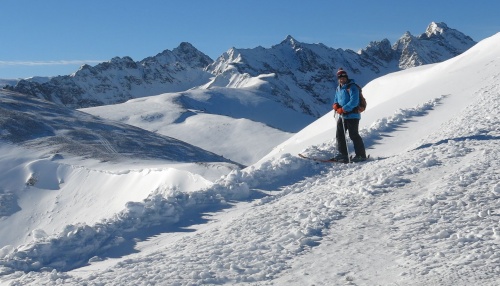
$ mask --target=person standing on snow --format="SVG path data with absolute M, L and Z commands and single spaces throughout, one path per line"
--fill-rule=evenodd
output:
M 333 158 L 336 159 L 334 160 L 348 162 L 348 151 L 346 143 L 346 139 L 344 129 L 348 131 L 350 139 L 353 141 L 355 153 L 356 154 L 352 161 L 353 162 L 357 162 L 366 160 L 366 155 L 364 143 L 358 131 L 359 123 L 361 116 L 357 109 L 359 102 L 359 90 L 353 79 L 349 79 L 347 73 L 341 67 L 337 72 L 337 76 L 339 83 L 334 98 L 333 110 L 340 115 L 337 121 L 336 140 L 339 154 Z

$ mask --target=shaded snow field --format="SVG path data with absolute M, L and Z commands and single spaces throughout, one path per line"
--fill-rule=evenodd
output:
M 298 151 L 317 156 L 330 156 L 336 147 L 332 140 L 315 140 L 316 144 L 305 144 L 309 139 L 303 135 L 322 137 L 325 131 L 313 123 L 256 164 L 241 171 L 233 171 L 203 188 L 186 192 L 172 185 L 161 184 L 141 201 L 127 202 L 124 209 L 97 223 L 68 225 L 59 233 L 47 235 L 41 229 L 33 232 L 33 241 L 17 246 L 6 246 L 1 250 L 0 283 L 7 285 L 337 285 L 496 285 L 500 276 L 500 188 L 499 157 L 500 121 L 498 116 L 500 88 L 500 65 L 498 52 L 476 53 L 487 47 L 495 47 L 500 39 L 498 35 L 453 60 L 402 74 L 402 80 L 414 75 L 432 72 L 445 65 L 450 72 L 422 87 L 428 100 L 414 105 L 414 99 L 397 99 L 401 106 L 408 105 L 387 116 L 380 115 L 361 131 L 373 160 L 358 164 L 319 164 L 294 156 Z M 476 73 L 474 89 L 460 89 L 463 77 L 469 78 Z M 425 93 L 429 90 L 450 88 L 450 77 L 458 87 L 450 92 Z M 367 111 L 366 118 L 374 117 Z

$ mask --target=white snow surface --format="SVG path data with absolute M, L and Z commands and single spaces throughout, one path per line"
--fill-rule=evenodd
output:
M 262 92 L 257 90 L 258 85 L 253 89 L 243 88 L 239 89 L 219 87 L 213 87 L 209 90 L 203 89 L 193 89 L 178 93 L 170 93 L 130 100 L 121 104 L 110 105 L 81 109 L 83 111 L 104 118 L 122 122 L 154 132 L 181 140 L 223 156 L 234 161 L 247 166 L 254 163 L 264 156 L 278 144 L 286 140 L 308 123 L 313 121 L 313 117 L 285 108 L 279 103 L 270 99 Z
M 500 88 L 500 34 L 496 34 L 457 57 L 442 63 L 397 72 L 372 81 L 363 90 L 368 102 L 368 110 L 363 113 L 360 127 L 371 161 L 354 164 L 318 163 L 296 157 L 299 152 L 312 156 L 327 157 L 334 153 L 334 115 L 329 113 L 280 144 L 256 163 L 242 170 L 236 170 L 211 181 L 189 170 L 189 166 L 178 169 L 174 163 L 156 162 L 150 166 L 124 162 L 118 165 L 74 160 L 51 160 L 42 158 L 34 151 L 0 141 L 0 205 L 2 209 L 0 220 L 0 285 L 498 285 L 500 274 L 500 185 L 499 158 L 500 120 L 498 116 Z M 35 169 L 38 175 L 36 182 L 26 182 Z

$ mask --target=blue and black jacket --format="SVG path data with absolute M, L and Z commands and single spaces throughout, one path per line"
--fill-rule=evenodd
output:
M 360 113 L 356 110 L 359 104 L 359 90 L 353 79 L 349 79 L 345 85 L 340 85 L 336 88 L 336 92 L 334 98 L 334 102 L 341 106 L 347 114 L 343 114 L 345 119 L 360 119 L 361 117 Z

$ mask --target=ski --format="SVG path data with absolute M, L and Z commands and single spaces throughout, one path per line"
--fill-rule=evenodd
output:
M 333 159 L 324 159 L 306 156 L 300 153 L 297 155 L 301 158 L 318 162 L 327 163 L 349 163 L 349 161 L 337 160 Z M 362 161 L 354 162 L 352 160 L 352 156 L 349 158 L 351 158 L 350 162 L 352 163 L 356 163 L 365 162 L 371 159 L 369 154 L 366 159 Z
M 304 155 L 300 153 L 297 155 L 301 158 L 318 162 L 329 163 L 349 163 L 346 161 L 342 161 L 336 160 L 332 158 L 333 159 L 325 159 L 310 157 Z
M 365 162 L 369 160 L 370 160 L 370 155 L 369 155 L 363 160 L 357 161 L 353 161 L 354 158 L 351 154 L 350 158 L 350 162 L 353 163 L 358 163 Z

